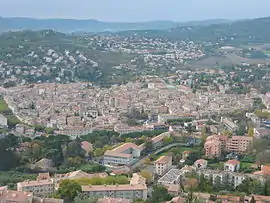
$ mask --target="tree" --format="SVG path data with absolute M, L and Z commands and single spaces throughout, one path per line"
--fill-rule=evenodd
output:
M 146 141 L 144 147 L 145 145 L 145 151 L 149 153 L 153 150 L 153 142 L 150 140 L 148 140 Z
M 171 200 L 172 198 L 172 197 L 168 192 L 168 191 L 164 186 L 160 185 L 155 185 L 153 188 L 152 196 L 150 200 L 148 201 L 151 203 L 157 203 Z
M 187 130 L 190 135 L 193 131 L 192 125 L 193 124 L 189 123 L 187 129 Z
M 185 198 L 185 203 L 192 203 L 197 202 L 197 198 L 194 196 L 193 192 L 193 188 L 191 187 L 189 192 L 188 193 Z
M 253 195 L 250 201 L 250 203 L 256 203 L 255 198 L 254 200 L 254 196 Z
M 67 179 L 60 182 L 59 189 L 57 190 L 56 197 L 61 198 L 68 202 L 70 202 L 74 201 L 75 197 L 79 195 L 82 191 L 82 189 L 80 185 L 75 181 L 73 180 L 69 180 Z
M 248 136 L 253 137 L 254 137 L 254 128 L 249 128 L 248 131 Z
M 145 171 L 141 171 L 140 174 L 142 176 L 146 179 L 147 184 L 151 184 L 153 181 L 153 176 L 150 172 L 143 170 Z
M 259 165 L 266 164 L 270 162 L 270 150 L 265 150 L 256 154 L 256 161 L 257 165 Z
M 75 140 L 71 142 L 67 145 L 66 154 L 67 157 L 83 157 L 84 153 L 83 149 L 81 148 L 81 144 L 79 140 Z

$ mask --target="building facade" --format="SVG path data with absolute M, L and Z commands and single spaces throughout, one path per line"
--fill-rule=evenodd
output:
M 156 174 L 160 176 L 164 175 L 167 171 L 171 169 L 172 165 L 172 157 L 170 156 L 161 156 L 160 158 L 155 161 L 155 168 Z
M 53 194 L 55 190 L 54 185 L 54 181 L 51 179 L 45 179 L 47 180 L 42 180 L 26 181 L 17 183 L 17 190 L 19 191 L 28 192 L 32 192 L 34 196 L 39 196 L 43 197 L 44 196 L 48 196 L 53 195 Z
M 253 141 L 253 137 L 241 136 L 232 136 L 230 139 L 228 136 L 224 136 L 214 135 L 208 137 L 204 145 L 205 153 L 206 156 L 211 157 L 218 157 L 220 156 L 222 152 L 227 152 L 244 153 L 248 151 L 248 150 L 252 148 Z
M 111 165 L 129 165 L 133 163 L 135 161 L 141 156 L 141 152 L 143 150 L 138 146 L 132 143 L 126 143 L 116 148 L 111 150 L 107 150 L 104 155 L 104 164 Z

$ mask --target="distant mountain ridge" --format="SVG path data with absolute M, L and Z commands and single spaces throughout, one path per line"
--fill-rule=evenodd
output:
M 136 22 L 128 23 L 130 22 L 104 22 L 92 19 L 83 20 L 75 19 L 44 19 L 26 18 L 20 17 L 8 18 L 0 17 L 0 32 L 12 31 L 21 30 L 42 30 L 51 29 L 60 32 L 68 33 L 73 32 L 107 32 L 105 31 L 116 32 L 130 30 L 165 30 L 181 26 L 209 25 L 214 24 L 225 23 L 230 22 L 229 20 L 219 19 L 200 21 L 185 22 L 163 21 Z
M 226 23 L 220 23 L 204 25 L 193 25 L 181 26 L 165 30 L 142 30 L 124 31 L 116 33 L 117 35 L 124 36 L 130 36 L 134 35 L 138 36 L 159 37 L 164 37 L 175 40 L 192 40 L 201 42 L 204 41 L 216 43 L 216 42 L 228 44 L 251 43 L 261 43 L 270 42 L 270 17 L 261 18 L 235 21 Z

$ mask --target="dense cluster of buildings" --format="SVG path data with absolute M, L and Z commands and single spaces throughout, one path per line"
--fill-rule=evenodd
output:
M 32 125 L 39 124 L 47 127 L 56 128 L 55 134 L 63 134 L 73 136 L 78 136 L 90 133 L 94 129 L 113 129 L 121 134 L 147 130 L 165 130 L 170 128 L 164 124 L 170 119 L 193 118 L 204 118 L 214 115 L 228 113 L 237 110 L 247 110 L 251 108 L 253 103 L 252 99 L 248 97 L 240 95 L 205 92 L 193 93 L 191 88 L 181 85 L 169 86 L 161 79 L 153 77 L 145 77 L 145 83 L 152 84 L 149 88 L 145 88 L 142 82 L 135 82 L 124 85 L 114 86 L 109 89 L 104 89 L 92 86 L 87 83 L 57 84 L 42 84 L 30 86 L 20 86 L 7 89 L 5 99 L 10 108 L 19 119 L 24 123 Z M 134 111 L 148 115 L 146 124 L 138 127 L 128 126 L 125 124 L 126 120 L 126 115 L 130 115 Z M 224 119 L 225 124 L 229 122 Z

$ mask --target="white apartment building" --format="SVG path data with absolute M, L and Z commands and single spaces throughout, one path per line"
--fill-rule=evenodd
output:
M 252 174 L 247 174 L 223 171 L 213 170 L 202 170 L 198 171 L 198 175 L 203 174 L 205 178 L 210 179 L 212 179 L 214 185 L 215 184 L 219 184 L 224 181 L 229 181 L 235 187 L 236 187 L 241 184 L 242 184 L 245 179 L 249 178 L 258 180 L 263 183 L 265 180 L 263 176 Z
M 104 164 L 111 165 L 129 165 L 131 164 L 138 159 L 141 155 L 142 148 L 132 143 L 126 143 L 116 148 L 111 150 L 107 150 L 104 155 Z
M 158 174 L 160 176 L 164 175 L 167 171 L 171 169 L 172 165 L 172 157 L 170 156 L 161 156 L 160 158 L 155 161 L 155 168 L 156 174 Z
M 54 181 L 51 179 L 45 179 L 47 180 L 42 180 L 26 181 L 17 183 L 17 191 L 30 192 L 31 192 L 36 196 L 48 196 L 53 194 L 54 192 Z

